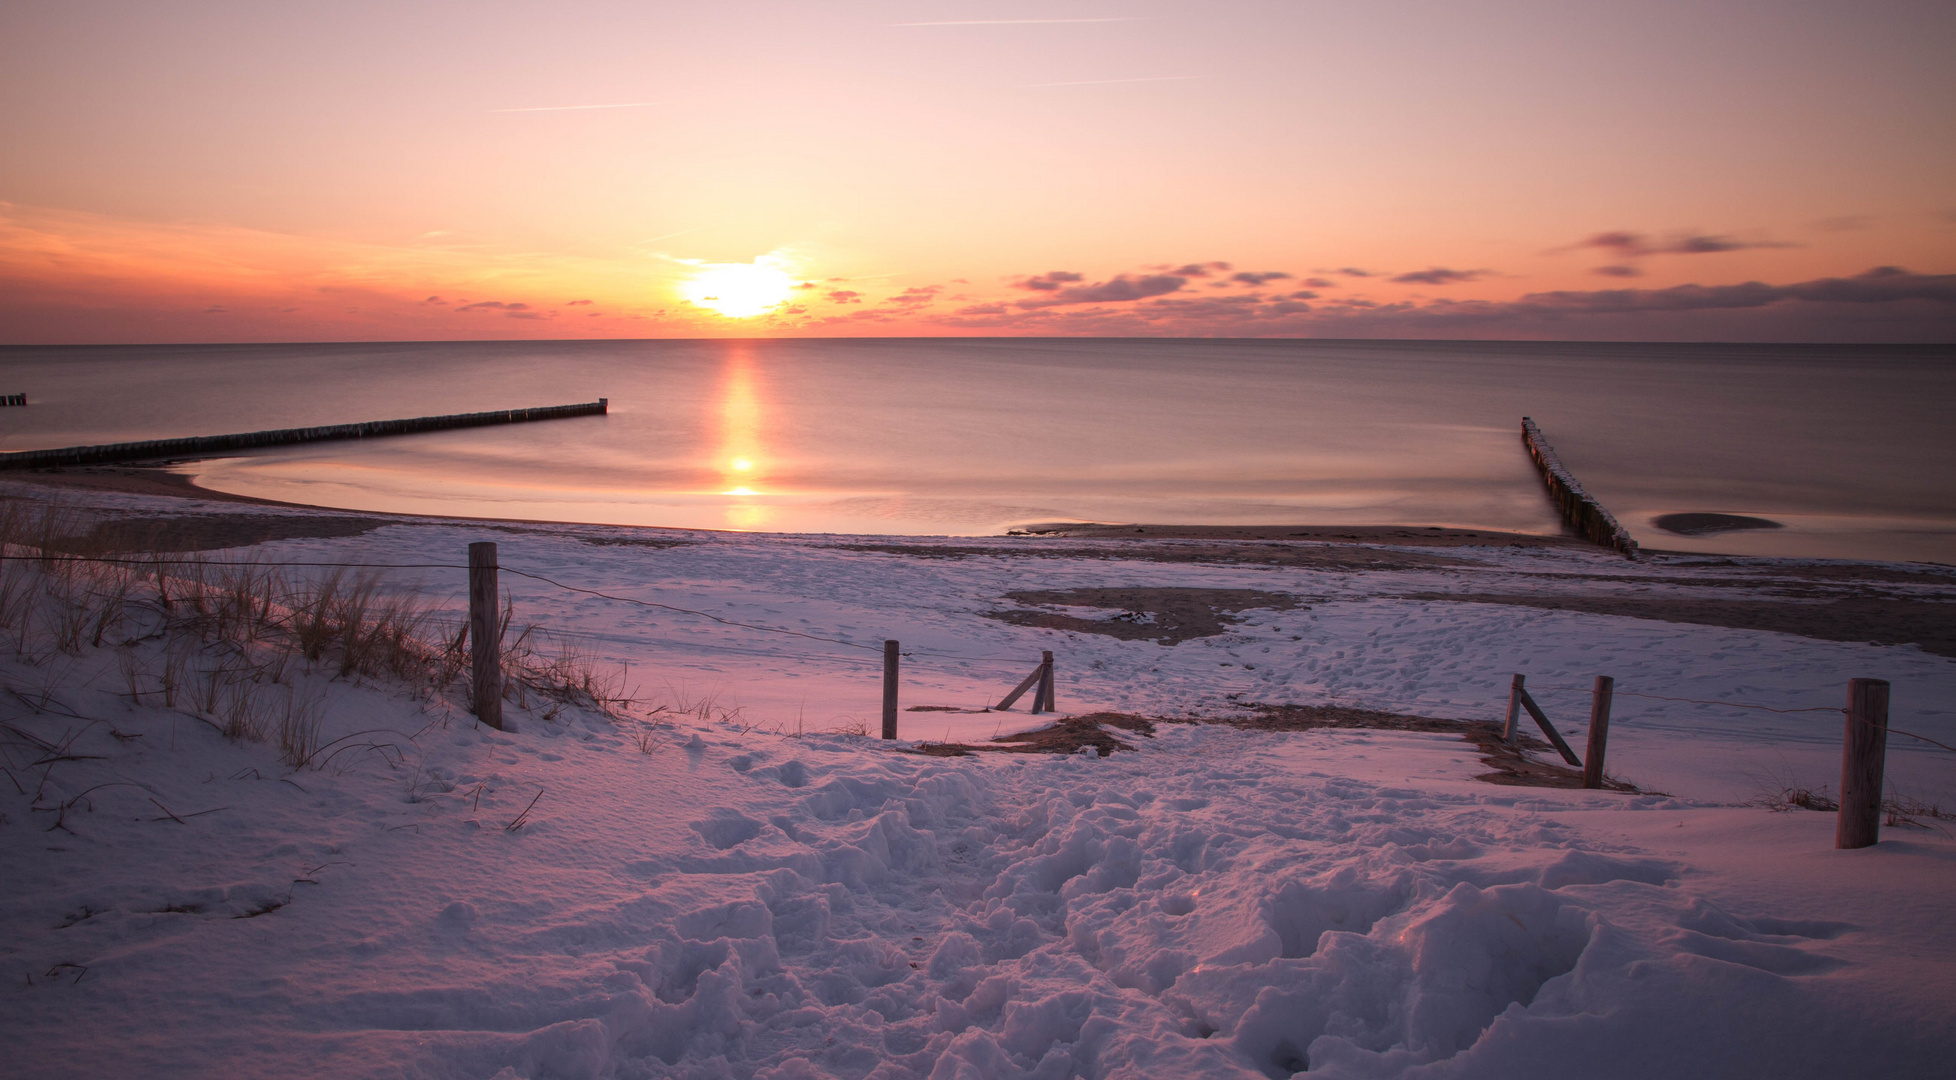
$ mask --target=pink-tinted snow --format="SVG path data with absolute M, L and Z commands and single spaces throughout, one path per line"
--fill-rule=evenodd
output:
M 80 731 L 59 767 L 16 768 L 0 789 L 0 1038 L 12 1076 L 957 1078 L 1377 1076 L 1943 1076 L 1956 1053 L 1956 841 L 1942 828 L 1888 828 L 1876 848 L 1833 851 L 1833 815 L 1748 806 L 1765 788 L 1836 782 L 1839 714 L 1765 714 L 1619 698 L 1611 770 L 1668 796 L 1494 787 L 1468 744 L 1445 735 L 1373 731 L 1263 732 L 1167 723 L 1130 753 L 926 758 L 841 730 L 877 726 L 880 639 L 905 642 L 905 703 L 983 708 L 1024 675 L 1043 648 L 1059 654 L 1061 710 L 1217 715 L 1239 701 L 1340 701 L 1438 716 L 1497 718 L 1513 671 L 1551 688 L 1615 674 L 1620 688 L 1793 707 L 1837 705 L 1849 676 L 1894 681 L 1894 725 L 1951 741 L 1956 662 L 1921 651 L 1531 609 L 1391 599 L 1446 586 L 1449 570 L 1377 575 L 1091 559 L 925 558 L 835 550 L 827 539 L 697 535 L 671 549 L 592 544 L 617 530 L 403 522 L 360 537 L 260 545 L 264 559 L 457 562 L 470 539 L 498 539 L 504 564 L 575 585 L 869 646 L 765 634 L 505 577 L 520 613 L 624 662 L 650 698 L 714 707 L 655 727 L 511 708 L 512 731 L 480 729 L 454 700 L 312 673 L 299 681 L 327 702 L 327 737 L 377 729 L 326 769 L 290 772 L 264 744 L 232 744 L 187 712 L 128 701 L 114 648 L 64 658 L 0 656 L 0 713 L 49 739 Z M 1018 627 L 984 617 L 1008 590 L 1109 584 L 1249 587 L 1298 595 L 1309 608 L 1250 612 L 1224 635 L 1171 646 Z M 1951 758 L 1895 742 L 1888 773 L 1901 793 L 1951 806 Z M 903 713 L 904 739 L 980 739 L 1032 723 L 1016 713 Z M 1590 565 L 1588 553 L 1488 550 L 1475 555 L 1503 573 Z M 1580 743 L 1583 695 L 1543 691 Z M 458 574 L 426 570 L 427 590 L 459 593 Z M 157 510 L 134 496 L 97 496 L 105 504 Z

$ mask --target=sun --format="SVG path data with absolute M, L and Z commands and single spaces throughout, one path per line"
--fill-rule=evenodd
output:
M 794 282 L 790 275 L 763 258 L 752 263 L 704 264 L 680 288 L 681 295 L 690 302 L 729 318 L 749 318 L 772 310 L 789 300 Z

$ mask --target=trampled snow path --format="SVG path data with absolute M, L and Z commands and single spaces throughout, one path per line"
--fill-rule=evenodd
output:
M 1441 736 L 1376 733 L 1260 734 L 1178 724 L 1133 755 L 941 759 L 903 755 L 858 738 L 676 730 L 650 755 L 598 721 L 533 722 L 511 735 L 475 731 L 459 718 L 419 736 L 416 759 L 392 771 L 371 755 L 346 772 L 280 776 L 262 748 L 225 744 L 203 725 L 145 709 L 117 718 L 125 742 L 98 728 L 75 747 L 108 759 L 56 774 L 57 795 L 118 775 L 142 786 L 99 789 L 53 833 L 46 813 L 9 814 L 5 868 L 6 1046 L 23 1075 L 545 1077 L 849 1077 L 1284 1076 L 1304 1065 L 1328 1075 L 1653 1076 L 1939 1075 L 1956 1043 L 1947 895 L 1956 875 L 1956 844 L 1912 833 L 1860 852 L 1832 852 L 1830 815 L 1696 807 L 1671 800 L 1496 788 L 1474 782 L 1464 744 Z M 414 705 L 375 690 L 346 689 L 336 714 L 412 722 Z M 503 830 L 541 792 L 524 828 Z
M 1619 704 L 1612 770 L 1691 799 L 1490 787 L 1466 744 L 1442 736 L 1376 732 L 1260 733 L 1178 724 L 1114 757 L 926 759 L 856 736 L 781 733 L 873 717 L 876 667 L 837 661 L 855 650 L 793 643 L 513 582 L 520 607 L 550 626 L 576 626 L 641 673 L 745 709 L 741 724 L 681 722 L 642 753 L 633 730 L 575 713 L 488 733 L 445 704 L 312 676 L 331 703 L 328 736 L 374 727 L 405 754 L 354 752 L 328 771 L 287 774 L 264 745 L 230 745 L 198 719 L 122 698 L 112 650 L 38 667 L 0 658 L 0 678 L 47 701 L 41 714 L 8 697 L 7 715 L 52 737 L 86 725 L 38 801 L 0 784 L 2 1043 L 23 1076 L 761 1077 L 1281 1076 L 1299 1068 L 1343 1076 L 1942 1076 L 1956 1045 L 1956 928 L 1947 917 L 1956 847 L 1946 832 L 1889 829 L 1875 849 L 1832 851 L 1832 815 L 1732 806 L 1756 793 L 1758 763 L 1832 777 L 1838 721 Z M 1369 575 L 1067 559 L 926 560 L 835 551 L 820 541 L 725 537 L 658 551 L 590 545 L 575 529 L 496 532 L 507 565 L 744 619 L 967 655 L 1061 653 L 1061 704 L 1178 713 L 1244 699 L 1314 701 L 1330 695 L 1442 715 L 1488 716 L 1518 665 L 1551 686 L 1594 674 L 1784 705 L 1831 702 L 1854 674 L 1896 681 L 1896 723 L 1946 737 L 1951 662 L 1917 651 L 1554 612 L 1385 599 Z M 1113 583 L 1272 589 L 1310 597 L 1310 609 L 1253 614 L 1225 636 L 1175 646 L 1049 633 L 979 618 L 1007 590 Z M 265 557 L 444 562 L 482 527 L 394 525 L 360 538 L 263 545 Z M 1019 671 L 915 664 L 905 702 L 982 705 Z M 1950 767 L 1904 750 L 1890 767 L 1931 798 Z M 905 714 L 920 738 L 998 718 Z M 1437 571 L 1394 575 L 1393 592 L 1445 587 L 1450 571 Z M 1547 555 L 1492 553 L 1516 572 Z

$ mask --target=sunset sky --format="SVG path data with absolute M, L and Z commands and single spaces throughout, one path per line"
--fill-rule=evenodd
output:
M 1121 335 L 1951 341 L 1956 322 L 1956 5 L 1930 0 L 1839 2 L 1017 2 L 221 2 L 9 0 L 0 24 L 0 343 L 359 340 L 760 335 Z

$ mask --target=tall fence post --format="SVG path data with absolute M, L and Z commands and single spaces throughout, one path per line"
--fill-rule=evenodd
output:
M 1890 689 L 1889 681 L 1857 678 L 1849 681 L 1843 751 L 1840 805 L 1838 814 L 1836 848 L 1851 849 L 1874 845 L 1878 840 L 1881 810 Z
M 499 648 L 500 643 L 497 544 L 493 542 L 474 542 L 469 545 L 469 629 L 475 714 L 485 724 L 499 730 L 503 728 L 501 709 L 502 693 Z
M 1583 772 L 1583 788 L 1588 789 L 1600 789 L 1603 785 L 1605 754 L 1613 691 L 1613 677 L 1600 675 L 1595 678 L 1592 694 L 1592 705 Z
M 899 644 L 896 639 L 885 640 L 884 647 L 882 724 L 881 738 L 892 741 L 897 738 Z
M 1521 673 L 1514 673 L 1502 736 L 1503 743 L 1513 744 L 1515 740 L 1516 727 L 1521 706 L 1521 700 L 1525 693 L 1525 676 Z

